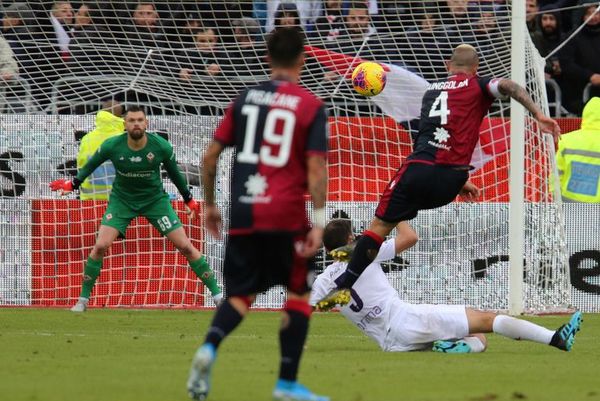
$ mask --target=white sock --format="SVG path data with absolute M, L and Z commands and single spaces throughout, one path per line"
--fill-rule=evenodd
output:
M 484 351 L 485 350 L 485 346 L 478 337 L 474 337 L 470 336 L 468 337 L 464 337 L 462 340 L 469 345 L 471 349 L 471 353 L 479 353 Z
M 502 315 L 498 315 L 493 322 L 493 332 L 516 340 L 527 340 L 545 344 L 549 344 L 555 332 L 525 320 L 518 319 L 510 316 Z

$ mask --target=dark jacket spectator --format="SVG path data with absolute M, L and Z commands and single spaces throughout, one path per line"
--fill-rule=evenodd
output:
M 560 54 L 560 62 L 563 79 L 570 84 L 564 86 L 566 102 L 562 102 L 568 110 L 577 114 L 581 114 L 583 106 L 582 96 L 584 87 L 589 84 L 592 84 L 591 96 L 600 96 L 600 14 L 596 13 L 592 18 L 583 28 L 563 49 Z M 586 7 L 580 21 L 584 21 L 593 14 L 597 6 L 597 4 Z
M 538 25 L 540 29 L 532 34 L 532 39 L 541 56 L 545 57 L 549 54 L 560 44 L 564 41 L 566 35 L 562 32 L 561 25 L 561 21 L 560 12 L 549 11 L 542 11 L 538 18 Z M 546 78 L 551 78 L 556 79 L 560 78 L 562 70 L 561 69 L 558 54 L 555 54 L 547 59 L 545 68 Z

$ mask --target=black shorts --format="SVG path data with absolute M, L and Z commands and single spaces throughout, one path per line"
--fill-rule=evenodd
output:
M 431 209 L 443 206 L 453 201 L 470 176 L 467 170 L 462 170 L 451 167 L 413 161 L 408 161 L 400 167 L 382 194 L 380 201 L 375 214 L 379 219 L 391 223 L 410 220 L 417 216 L 419 210 Z
M 304 240 L 305 235 L 286 232 L 275 232 L 271 233 L 256 233 L 244 235 L 233 235 L 229 237 L 227 244 L 224 265 L 224 271 L 225 285 L 227 296 L 246 296 L 263 292 L 276 285 L 284 285 L 293 293 L 301 295 L 310 291 L 315 264 L 313 259 L 307 259 L 299 256 L 295 250 L 295 242 Z

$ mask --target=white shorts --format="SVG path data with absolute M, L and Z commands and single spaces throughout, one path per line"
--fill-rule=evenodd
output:
M 430 349 L 435 340 L 447 340 L 465 338 L 469 333 L 468 323 L 465 305 L 440 305 L 418 304 L 409 304 L 399 301 L 392 306 L 393 313 L 390 317 L 390 328 L 384 343 L 384 351 L 398 352 Z

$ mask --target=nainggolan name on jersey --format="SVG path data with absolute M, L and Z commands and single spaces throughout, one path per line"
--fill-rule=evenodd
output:
M 428 85 L 427 90 L 444 90 L 459 89 L 469 85 L 469 80 L 468 78 L 460 82 L 455 81 L 451 81 L 435 82 Z
M 251 103 L 259 105 L 265 105 L 284 108 L 292 110 L 296 110 L 300 101 L 300 97 L 293 95 L 283 93 L 258 90 L 254 89 L 249 89 L 245 98 L 245 103 Z

